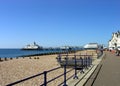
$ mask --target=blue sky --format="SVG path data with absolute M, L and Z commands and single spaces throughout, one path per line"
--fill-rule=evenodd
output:
M 31 43 L 36 42 L 44 47 L 48 47 L 51 46 L 53 47 L 66 45 L 77 46 L 81 46 L 87 43 L 94 42 L 96 42 L 102 44 L 107 44 L 109 39 L 111 38 L 112 32 L 117 32 L 120 28 L 120 1 L 118 0 L 0 0 L 0 48 L 20 48 L 27 44 Z

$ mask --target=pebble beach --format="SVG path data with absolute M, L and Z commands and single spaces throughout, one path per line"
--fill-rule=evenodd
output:
M 29 57 L 21 58 L 18 59 L 14 58 L 11 60 L 0 62 L 0 86 L 6 86 L 8 84 L 12 83 L 16 81 L 21 80 L 28 77 L 41 73 L 44 71 L 46 71 L 57 67 L 61 67 L 60 66 L 56 59 L 57 55 L 57 54 L 53 55 L 49 55 L 37 56 L 33 56 Z M 38 77 L 31 79 L 21 83 L 14 85 L 17 86 L 39 86 L 42 82 L 43 84 L 43 76 L 38 76 Z M 60 74 L 64 73 L 63 68 L 60 68 L 60 69 L 50 73 L 49 75 L 48 73 L 48 78 L 47 78 L 48 80 L 53 78 Z M 48 86 L 57 86 L 57 84 L 63 82 L 63 77 L 62 77 L 58 79 L 53 82 L 48 84 Z M 75 54 L 92 54 L 96 55 L 96 51 L 80 51 Z M 74 74 L 74 71 L 73 71 L 68 74 L 67 73 L 67 77 L 72 76 L 70 75 Z M 69 69 L 70 68 L 66 69 L 69 70 Z

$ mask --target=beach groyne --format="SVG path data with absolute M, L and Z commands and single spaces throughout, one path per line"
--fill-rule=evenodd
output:
M 64 54 L 69 53 L 67 54 L 72 53 L 79 52 L 77 51 L 62 51 L 60 52 L 52 52 L 46 53 L 36 54 L 28 55 L 24 55 L 17 57 L 0 57 L 0 62 L 7 61 L 14 59 L 26 58 L 35 59 L 39 59 L 39 57 L 35 57 L 35 56 L 39 56 L 50 55 L 60 54 Z M 32 58 L 33 57 L 35 58 Z

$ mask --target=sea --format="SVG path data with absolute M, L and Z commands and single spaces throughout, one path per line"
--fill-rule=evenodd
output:
M 15 49 L 0 49 L 0 58 L 3 58 L 8 57 L 6 58 L 15 57 L 26 56 L 30 55 L 43 54 L 51 53 L 58 52 L 62 52 L 62 50 L 58 49 L 57 51 L 56 49 L 52 50 L 48 49 L 50 50 L 29 50 Z
M 57 53 L 65 51 L 67 50 L 55 49 L 50 49 L 44 50 L 46 49 L 42 50 L 29 50 L 15 49 L 0 49 L 0 58 L 11 58 L 12 56 L 12 58 L 16 57 L 25 56 L 32 55 L 41 54 L 45 54 L 57 52 L 59 52 Z

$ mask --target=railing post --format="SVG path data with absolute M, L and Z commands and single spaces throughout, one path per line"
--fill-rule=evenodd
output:
M 58 59 L 59 62 L 61 62 L 61 54 L 59 54 Z
M 68 61 L 68 53 L 65 58 L 65 63 L 67 67 Z
M 47 86 L 47 71 L 44 71 L 44 86 Z
M 90 68 L 92 64 L 92 60 L 91 57 L 88 57 L 89 66 Z
M 90 67 L 90 57 L 88 55 L 88 67 Z
M 84 73 L 83 69 L 84 67 L 83 68 L 84 64 L 83 59 L 84 58 L 80 57 L 81 69 L 80 73 Z
M 90 67 L 89 62 L 89 55 L 87 58 L 87 67 Z
M 75 74 L 73 78 L 74 79 L 78 79 L 77 72 L 77 66 L 76 55 L 74 55 L 75 57 Z
M 66 63 L 64 66 L 64 82 L 63 86 L 67 86 L 66 81 Z
M 85 66 L 87 70 L 88 68 L 88 60 L 86 56 L 85 58 Z
M 92 65 L 92 56 L 90 59 L 90 65 Z

